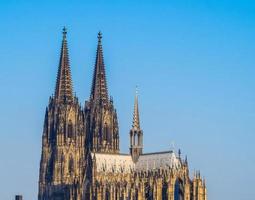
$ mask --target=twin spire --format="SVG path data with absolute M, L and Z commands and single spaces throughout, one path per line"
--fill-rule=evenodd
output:
M 73 98 L 72 80 L 71 76 L 71 72 L 70 68 L 68 51 L 66 35 L 67 35 L 67 31 L 65 27 L 63 29 L 63 36 L 61 49 L 59 65 L 58 70 L 56 85 L 55 92 L 55 99 L 57 102 L 64 103 L 68 103 L 72 102 Z
M 67 43 L 67 31 L 65 27 L 63 29 L 63 36 L 59 64 L 56 84 L 55 93 L 55 99 L 59 102 L 64 103 L 68 103 L 72 102 L 73 98 L 73 93 L 71 73 L 70 67 L 68 50 Z M 102 34 L 100 31 L 98 34 L 98 41 L 94 71 L 90 98 L 93 100 L 97 100 L 103 103 L 103 104 L 107 104 L 108 100 L 108 94 L 106 77 L 102 45 Z M 136 130 L 140 129 L 139 111 L 138 106 L 138 93 L 136 89 L 134 109 L 133 118 L 133 123 L 132 128 Z
M 59 65 L 56 84 L 55 93 L 55 99 L 59 102 L 64 103 L 68 103 L 72 102 L 73 98 L 72 80 L 71 76 L 71 72 L 70 68 L 68 51 L 66 35 L 67 35 L 67 31 L 65 27 L 63 29 L 63 36 L 61 50 Z M 98 34 L 98 41 L 96 57 L 94 72 L 92 85 L 90 98 L 97 101 L 97 100 L 103 103 L 103 104 L 107 104 L 108 100 L 108 95 L 106 77 L 104 62 L 102 44 L 102 34 L 100 31 Z
M 63 29 L 63 36 L 59 64 L 56 84 L 55 93 L 55 99 L 59 102 L 64 103 L 68 103 L 72 102 L 73 98 L 73 93 L 71 73 L 70 67 L 68 50 L 67 43 L 67 31 L 65 27 Z M 108 100 L 108 94 L 106 77 L 102 45 L 102 34 L 100 31 L 98 34 L 98 41 L 96 57 L 94 72 L 92 85 L 90 98 L 94 100 L 98 100 L 104 104 L 107 104 Z M 132 128 L 138 130 L 140 129 L 139 113 L 138 104 L 138 93 L 136 90 L 134 109 L 133 119 L 133 123 Z
M 102 34 L 100 31 L 98 34 L 98 43 L 97 48 L 95 65 L 93 79 L 92 85 L 90 98 L 95 101 L 98 101 L 104 105 L 108 103 L 108 94 L 105 69 L 103 54 L 102 43 Z

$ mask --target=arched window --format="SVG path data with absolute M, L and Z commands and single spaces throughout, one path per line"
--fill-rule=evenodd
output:
M 137 146 L 137 133 L 135 131 L 134 138 L 134 145 Z
M 114 198 L 112 199 L 117 199 L 118 193 L 118 184 L 117 184 L 113 187 L 115 187 L 115 191 Z
M 72 174 L 74 171 L 74 162 L 72 157 L 70 157 L 69 162 L 68 168 L 69 174 Z
M 51 180 L 52 175 L 53 173 L 54 165 L 54 161 L 52 157 L 51 157 L 49 161 L 46 174 L 46 178 L 47 180 Z
M 107 123 L 105 121 L 103 131 L 103 139 L 107 141 L 107 142 L 111 144 L 112 138 L 111 130 Z
M 135 198 L 133 199 L 138 200 L 138 189 L 136 187 L 135 192 Z
M 108 187 L 107 187 L 105 195 L 105 200 L 110 200 L 110 192 Z
M 168 200 L 168 186 L 167 182 L 164 182 L 162 186 L 162 200 Z
M 110 129 L 110 128 L 108 125 L 106 128 L 107 138 L 107 140 L 110 144 L 112 141 L 112 135 Z
M 64 173 L 65 159 L 63 152 L 61 155 L 61 177 Z
M 103 139 L 106 140 L 107 140 L 107 130 L 108 132 L 107 127 L 107 123 L 105 121 L 103 129 Z
M 177 179 L 175 183 L 174 198 L 174 200 L 184 200 L 184 193 L 182 181 L 179 179 Z
M 94 194 L 92 193 L 93 198 L 92 196 L 92 198 L 93 200 L 97 200 L 98 198 L 98 194 L 100 190 L 100 186 L 99 186 L 98 182 L 96 182 L 95 187 L 95 193 Z M 89 199 L 89 196 L 86 198 L 84 199 Z
M 153 191 L 150 185 L 148 184 L 150 183 L 145 183 L 145 199 L 148 200 L 153 200 Z
M 119 200 L 125 200 L 124 193 L 124 191 L 120 189 L 120 195 Z
M 69 138 L 72 138 L 73 136 L 73 126 L 71 120 L 69 120 L 68 125 L 68 131 L 67 129 L 68 133 L 67 134 Z

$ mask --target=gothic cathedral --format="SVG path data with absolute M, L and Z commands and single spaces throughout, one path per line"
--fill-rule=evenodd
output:
M 143 153 L 143 132 L 140 126 L 138 103 L 138 95 L 135 96 L 133 119 L 133 123 L 130 132 L 130 154 L 121 154 L 119 148 L 119 133 L 117 113 L 114 107 L 113 99 L 108 97 L 108 93 L 105 68 L 102 45 L 102 34 L 98 32 L 98 40 L 95 65 L 90 96 L 83 108 L 80 104 L 78 98 L 74 95 L 72 82 L 67 43 L 67 33 L 64 27 L 61 50 L 56 82 L 55 93 L 49 98 L 49 102 L 45 112 L 45 116 L 42 140 L 42 149 L 40 165 L 39 186 L 38 200 L 43 200 L 207 200 L 205 181 L 201 177 L 199 172 L 195 172 L 193 179 L 190 178 L 187 158 L 182 159 L 180 151 L 177 155 L 174 151 L 167 151 L 147 153 Z

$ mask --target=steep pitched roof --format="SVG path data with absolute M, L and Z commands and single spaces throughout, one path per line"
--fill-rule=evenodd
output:
M 70 68 L 68 51 L 66 35 L 67 35 L 67 32 L 65 26 L 63 29 L 63 35 L 61 51 L 59 64 L 57 78 L 56 82 L 55 95 L 55 99 L 59 102 L 68 103 L 66 102 L 71 102 L 73 99 L 72 80 L 71 76 L 71 72 Z
M 117 154 L 99 153 L 92 153 L 92 155 L 94 158 L 96 162 L 97 170 L 99 172 L 104 172 L 123 173 L 131 173 L 131 170 L 133 170 L 135 165 L 132 160 L 132 157 L 129 155 Z
M 131 155 L 116 154 L 100 153 L 95 153 L 91 152 L 91 156 L 92 156 L 96 163 L 97 169 L 98 172 L 102 172 L 123 173 L 131 173 L 132 170 L 137 171 L 146 171 L 162 169 L 166 169 L 173 168 L 177 169 L 181 167 L 181 163 L 180 161 L 173 151 L 166 151 L 164 152 L 156 152 L 145 154 L 140 155 L 140 156 L 137 163 L 133 162 Z
M 135 170 L 139 171 L 144 170 L 160 169 L 160 168 L 164 169 L 171 168 L 179 168 L 181 167 L 181 163 L 180 161 L 173 151 L 170 151 L 166 152 L 157 152 L 145 154 L 140 155 L 138 161 L 135 166 Z
M 98 41 L 96 57 L 94 72 L 90 98 L 94 100 L 98 100 L 104 104 L 106 104 L 108 101 L 108 96 L 107 85 L 105 69 L 103 54 L 102 43 L 102 35 L 100 31 L 98 34 Z

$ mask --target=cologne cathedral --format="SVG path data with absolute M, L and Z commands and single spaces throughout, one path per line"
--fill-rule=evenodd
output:
M 95 64 L 90 96 L 82 107 L 78 99 L 74 94 L 72 82 L 67 43 L 67 33 L 64 27 L 61 50 L 54 95 L 50 97 L 45 113 L 44 125 L 42 139 L 42 149 L 40 165 L 39 184 L 39 190 L 38 199 L 41 200 L 207 200 L 205 182 L 201 177 L 199 172 L 195 172 L 192 178 L 190 178 L 188 163 L 187 158 L 181 159 L 181 152 L 168 151 L 145 153 L 143 151 L 143 140 L 144 134 L 140 124 L 138 104 L 138 95 L 135 96 L 133 116 L 133 122 L 129 133 L 130 141 L 130 150 L 129 154 L 120 153 L 119 146 L 119 133 L 117 112 L 114 106 L 113 100 L 108 94 L 105 66 L 104 62 L 102 44 L 102 34 L 98 32 L 98 40 Z

